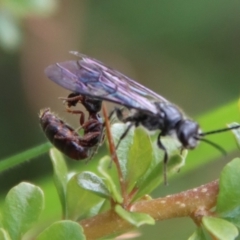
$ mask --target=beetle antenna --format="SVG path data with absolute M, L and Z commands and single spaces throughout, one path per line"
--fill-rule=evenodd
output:
M 200 137 L 204 136 L 217 133 L 223 132 L 231 130 L 240 128 L 240 125 L 235 125 L 237 126 L 234 126 L 226 128 L 216 130 L 210 131 L 209 132 L 199 133 L 199 136 L 202 136 Z M 200 138 L 199 140 L 201 140 Z

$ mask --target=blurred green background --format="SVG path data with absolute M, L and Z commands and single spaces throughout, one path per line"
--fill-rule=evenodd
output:
M 63 117 L 74 126 L 78 124 L 77 120 L 65 114 L 63 104 L 58 100 L 58 96 L 67 96 L 68 92 L 48 80 L 44 75 L 44 68 L 50 64 L 75 58 L 67 53 L 71 50 L 75 50 L 96 58 L 117 69 L 180 106 L 191 116 L 195 117 L 206 111 L 225 104 L 239 97 L 240 59 L 240 1 L 185 1 L 123 0 L 119 1 L 101 0 L 80 1 L 74 0 L 63 1 L 51 0 L 5 0 L 0 3 L 0 83 L 1 95 L 0 108 L 1 112 L 0 123 L 0 159 L 30 148 L 46 141 L 37 121 L 40 108 L 49 107 Z M 30 181 L 40 185 L 52 172 L 52 168 L 48 156 L 46 155 L 5 172 L 0 175 L 0 190 L 3 196 L 9 188 L 21 181 Z M 177 179 L 170 181 L 170 187 L 163 186 L 153 193 L 154 197 L 162 196 L 190 188 L 205 183 L 218 177 L 221 169 L 226 162 L 224 158 L 188 174 L 179 173 Z M 176 219 L 158 223 L 154 227 L 147 226 L 140 229 L 143 234 L 138 239 L 187 239 L 195 228 L 190 219 Z M 56 191 L 48 199 L 54 201 Z M 216 128 L 223 127 L 216 122 Z M 208 126 L 202 126 L 206 131 Z M 72 168 L 78 165 L 74 162 Z M 226 159 L 232 159 L 231 155 Z

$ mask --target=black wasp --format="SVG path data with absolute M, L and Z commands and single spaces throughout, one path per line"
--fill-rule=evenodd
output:
M 80 126 L 83 130 L 83 135 L 81 136 L 71 127 L 53 113 L 48 109 L 42 110 L 40 113 L 40 124 L 45 134 L 55 147 L 67 156 L 71 158 L 76 160 L 80 160 L 88 158 L 91 159 L 91 158 L 97 150 L 98 146 L 102 143 L 104 137 L 103 130 L 103 122 L 101 118 L 98 113 L 101 108 L 101 101 L 89 98 L 85 96 L 81 96 L 78 94 L 70 94 L 66 99 L 68 106 L 67 111 L 71 113 L 80 115 Z M 87 121 L 85 121 L 83 112 L 79 110 L 71 110 L 70 107 L 75 106 L 79 101 L 85 107 L 89 114 L 89 117 Z
M 168 155 L 165 147 L 162 143 L 161 138 L 165 136 L 176 136 L 182 146 L 182 149 L 194 149 L 200 140 L 211 144 L 221 150 L 219 146 L 203 138 L 206 135 L 229 130 L 235 128 L 239 128 L 240 126 L 236 126 L 232 128 L 226 128 L 203 133 L 200 129 L 198 123 L 186 117 L 182 111 L 175 105 L 156 93 L 117 71 L 108 67 L 99 61 L 76 52 L 69 52 L 81 58 L 77 60 L 68 61 L 51 65 L 45 69 L 45 73 L 50 80 L 75 93 L 102 101 L 104 100 L 118 104 L 126 107 L 130 112 L 128 116 L 124 117 L 121 108 L 115 108 L 116 114 L 120 121 L 129 124 L 122 136 L 121 139 L 126 135 L 131 127 L 141 125 L 148 130 L 153 131 L 160 130 L 157 141 L 158 147 L 164 151 L 164 174 L 166 183 L 166 164 L 168 159 Z

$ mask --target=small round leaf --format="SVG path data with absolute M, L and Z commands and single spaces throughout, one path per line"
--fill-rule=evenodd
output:
M 82 188 L 90 191 L 93 192 L 99 196 L 105 198 L 109 198 L 110 196 L 110 194 L 104 182 L 100 177 L 95 174 L 91 172 L 86 171 L 81 173 L 80 173 L 77 178 L 78 184 Z
M 205 228 L 214 236 L 218 239 L 221 240 L 234 240 L 238 235 L 238 229 L 231 223 L 225 220 L 220 218 L 210 217 L 203 217 L 202 222 Z
M 68 181 L 67 188 L 67 193 L 66 197 L 67 205 L 67 218 L 75 221 L 78 220 L 96 215 L 99 211 L 102 206 L 104 199 L 100 197 L 93 192 L 85 189 L 79 186 L 78 181 L 78 175 L 80 174 L 76 174 Z
M 65 221 L 61 221 L 53 223 L 53 224 L 42 232 L 36 239 L 37 240 L 50 240 L 48 239 L 55 240 L 84 240 L 86 239 L 84 235 L 82 227 L 77 223 L 69 220 L 63 220 Z
M 119 205 L 116 205 L 115 208 L 115 212 L 122 218 L 133 225 L 137 227 L 139 227 L 144 224 L 148 224 L 153 225 L 155 224 L 155 220 L 149 215 L 144 213 L 132 212 L 130 212 L 124 209 Z
M 3 224 L 4 228 L 8 231 L 12 239 L 20 239 L 21 237 L 30 227 L 38 218 L 43 209 L 44 205 L 44 196 L 42 191 L 40 188 L 28 183 L 24 182 L 12 188 L 8 193 L 6 197 L 5 202 L 3 214 Z

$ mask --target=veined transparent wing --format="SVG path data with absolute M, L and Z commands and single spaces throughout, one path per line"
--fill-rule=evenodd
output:
M 49 79 L 50 79 L 61 86 L 71 91 L 87 96 L 116 103 L 125 106 L 130 109 L 138 109 L 143 111 L 150 112 L 154 114 L 158 112 L 153 102 L 168 102 L 166 99 L 149 89 L 117 71 L 105 65 L 99 61 L 76 52 L 70 52 L 73 54 L 81 58 L 75 61 L 73 60 L 51 65 L 45 69 L 45 73 Z

